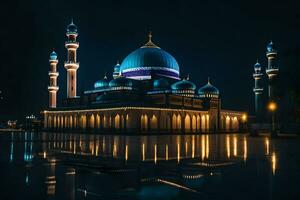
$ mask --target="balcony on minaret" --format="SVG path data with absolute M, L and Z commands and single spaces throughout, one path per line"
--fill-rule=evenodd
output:
M 79 48 L 79 42 L 73 41 L 66 41 L 65 44 L 65 48 L 69 49 L 73 49 L 71 48 L 75 49 Z
M 59 87 L 57 86 L 48 86 L 48 91 L 51 92 L 57 92 L 59 89 Z
M 269 78 L 271 78 L 277 75 L 278 75 L 279 71 L 279 69 L 277 68 L 269 68 L 271 69 L 266 69 L 266 72 Z
M 65 69 L 70 70 L 77 70 L 79 67 L 79 62 L 69 61 L 65 61 L 64 64 Z
M 49 71 L 48 74 L 50 77 L 58 77 L 59 76 L 59 72 L 55 72 Z
M 262 94 L 263 92 L 263 88 L 253 88 L 253 92 L 256 94 Z

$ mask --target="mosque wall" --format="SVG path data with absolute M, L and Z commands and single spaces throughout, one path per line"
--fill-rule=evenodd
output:
M 124 107 L 120 108 L 95 109 L 85 110 L 55 111 L 44 111 L 44 128 L 50 130 L 70 131 L 74 130 L 91 131 L 105 131 L 136 132 L 146 133 L 165 132 L 185 133 L 208 132 L 221 131 L 232 132 L 240 130 L 240 123 L 243 123 L 244 117 L 243 113 L 232 111 L 221 111 L 218 115 L 218 112 L 213 110 L 205 111 L 182 109 L 149 108 L 149 107 Z

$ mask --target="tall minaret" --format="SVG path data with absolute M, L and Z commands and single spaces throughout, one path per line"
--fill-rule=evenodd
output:
M 253 77 L 255 81 L 255 85 L 253 89 L 253 91 L 255 95 L 255 113 L 257 117 L 260 117 L 261 113 L 262 115 L 263 104 L 262 99 L 263 89 L 263 85 L 262 81 L 263 74 L 261 70 L 261 66 L 258 60 L 254 66 L 254 70 Z
M 277 55 L 277 51 L 274 49 L 274 45 L 272 41 L 267 45 L 267 47 L 266 56 L 268 60 L 268 66 L 266 70 L 269 80 L 269 84 L 268 91 L 269 100 L 274 100 L 276 92 L 275 93 L 275 88 L 274 83 L 278 75 L 279 71 L 279 69 L 276 60 Z
M 59 87 L 57 85 L 57 78 L 59 75 L 59 73 L 57 71 L 57 65 L 58 61 L 56 52 L 54 50 L 50 55 L 49 64 L 50 62 L 50 72 L 49 70 L 50 83 L 48 87 L 49 95 L 49 107 L 52 108 L 56 108 L 57 98 L 57 92 L 59 89 Z
M 79 43 L 76 40 L 76 39 L 78 35 L 77 30 L 77 26 L 73 23 L 73 19 L 71 22 L 72 23 L 67 26 L 67 30 L 66 35 L 68 39 L 65 43 L 65 47 L 66 47 L 68 52 L 68 56 L 67 60 L 64 65 L 64 66 L 67 71 L 67 96 L 68 98 L 72 98 L 76 97 L 77 81 L 77 69 L 79 68 L 79 64 L 77 61 L 77 48 L 79 47 Z

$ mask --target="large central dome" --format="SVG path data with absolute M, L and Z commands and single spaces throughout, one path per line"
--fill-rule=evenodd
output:
M 148 79 L 152 79 L 156 77 L 167 77 L 175 79 L 179 79 L 179 66 L 175 58 L 167 52 L 163 50 L 154 44 L 151 40 L 151 34 L 149 34 L 149 41 L 143 46 L 129 54 L 123 61 L 121 65 L 120 70 L 122 75 L 128 78 L 142 80 Z

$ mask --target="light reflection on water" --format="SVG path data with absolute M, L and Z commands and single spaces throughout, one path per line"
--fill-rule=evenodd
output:
M 178 199 L 183 196 L 188 199 L 198 197 L 219 199 L 219 194 L 228 195 L 229 184 L 239 186 L 253 184 L 253 188 L 259 185 L 269 191 L 261 197 L 274 197 L 274 181 L 280 174 L 277 167 L 281 167 L 282 162 L 278 155 L 282 154 L 293 146 L 287 144 L 286 140 L 272 140 L 267 137 L 250 138 L 246 135 L 236 134 L 212 135 L 184 135 L 142 136 L 94 135 L 51 133 L 27 133 L 7 133 L 0 135 L 1 140 L 0 151 L 0 160 L 3 167 L 2 174 L 9 180 L 15 179 L 17 183 L 17 187 L 21 188 L 22 193 L 14 193 L 10 188 L 16 185 L 0 181 L 4 194 L 18 198 L 36 196 L 40 197 L 51 196 L 56 199 L 71 199 L 92 198 L 101 196 L 125 199 L 165 198 Z M 147 193 L 147 189 L 156 191 L 163 190 L 167 196 L 151 196 L 155 193 Z M 250 188 L 241 191 L 249 192 L 249 199 L 254 198 Z M 267 183 L 259 183 L 265 176 L 268 181 Z M 168 195 L 173 189 L 177 191 L 174 196 Z M 292 166 L 300 164 L 288 160 Z M 295 138 L 294 141 L 299 144 L 299 138 Z M 253 177 L 258 178 L 248 182 Z M 25 175 L 21 174 L 25 168 Z M 10 141 L 8 145 L 4 142 Z M 259 199 L 259 195 L 254 197 Z M 285 149 L 281 149 L 283 145 Z

